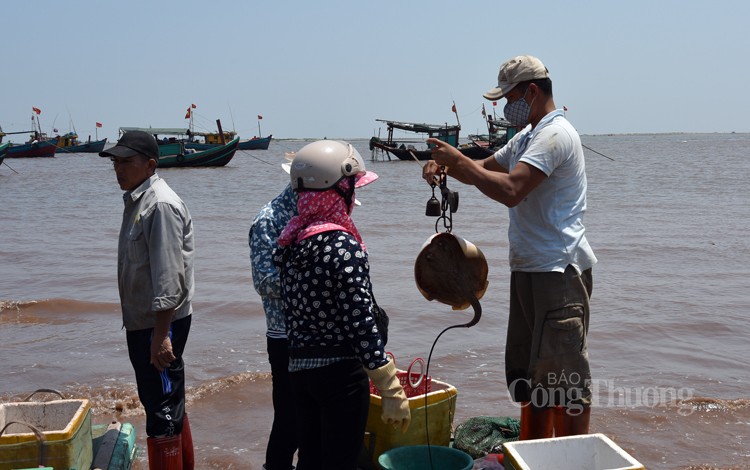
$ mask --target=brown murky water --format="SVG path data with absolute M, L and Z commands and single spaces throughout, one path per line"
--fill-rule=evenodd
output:
M 585 221 L 590 242 L 601 262 L 595 267 L 590 350 L 597 402 L 592 415 L 592 432 L 604 432 L 648 468 L 750 468 L 750 399 L 746 317 L 749 305 L 750 209 L 746 177 L 750 174 L 750 136 L 743 134 L 584 136 L 583 143 L 615 161 L 587 152 L 589 208 Z M 120 320 L 115 277 L 116 247 L 122 204 L 110 162 L 95 155 L 62 155 L 52 159 L 16 159 L 0 169 L 0 402 L 15 399 L 38 388 L 55 388 L 71 396 L 91 397 L 97 423 L 118 417 L 136 424 L 139 444 L 145 445 L 144 418 L 138 402 Z M 268 151 L 239 152 L 227 167 L 210 169 L 164 169 L 158 173 L 183 197 L 193 214 L 197 245 L 195 317 L 185 356 L 189 401 L 198 468 L 261 469 L 271 419 L 270 378 L 265 349 L 265 324 L 259 299 L 251 285 L 247 236 L 250 221 L 260 207 L 282 189 L 288 178 L 279 167 L 284 152 L 299 149 L 304 141 L 274 141 Z M 433 341 L 445 327 L 470 320 L 471 312 L 457 312 L 420 296 L 413 279 L 413 264 L 423 242 L 434 232 L 434 220 L 423 215 L 429 193 L 415 162 L 367 161 L 382 179 L 357 193 L 363 204 L 353 214 L 369 250 L 375 294 L 391 317 L 390 348 L 402 367 L 417 355 L 426 359 Z M 507 310 L 507 210 L 471 189 L 454 182 L 461 203 L 454 217 L 454 232 L 481 247 L 489 264 L 489 289 L 482 300 L 483 316 L 477 327 L 450 330 L 436 343 L 429 374 L 459 389 L 455 424 L 475 415 L 518 416 L 504 385 L 503 357 Z M 366 140 L 355 145 L 370 159 Z

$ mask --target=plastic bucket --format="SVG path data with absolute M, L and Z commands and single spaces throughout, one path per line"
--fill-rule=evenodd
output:
M 433 379 L 431 383 L 432 391 L 426 395 L 413 396 L 408 399 L 411 416 L 411 424 L 406 433 L 402 433 L 400 429 L 395 429 L 390 425 L 385 424 L 381 418 L 383 410 L 381 396 L 370 394 L 370 405 L 362 452 L 360 456 L 359 466 L 366 470 L 377 470 L 381 468 L 378 460 L 379 456 L 390 450 L 401 447 L 425 445 L 429 442 L 432 447 L 448 447 L 450 443 L 453 418 L 456 409 L 457 391 L 455 387 L 449 384 Z
M 460 450 L 448 447 L 438 446 L 417 445 L 400 447 L 389 450 L 379 456 L 378 461 L 383 470 L 472 470 L 474 459 L 468 454 Z

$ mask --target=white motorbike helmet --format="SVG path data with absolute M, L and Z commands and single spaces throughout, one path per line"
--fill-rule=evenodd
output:
M 306 145 L 295 154 L 291 163 L 290 174 L 292 188 L 297 191 L 323 191 L 336 186 L 338 182 L 347 177 L 354 177 L 354 187 L 358 188 L 370 183 L 378 178 L 376 174 L 365 169 L 365 163 L 358 151 L 350 143 L 333 140 L 319 140 Z

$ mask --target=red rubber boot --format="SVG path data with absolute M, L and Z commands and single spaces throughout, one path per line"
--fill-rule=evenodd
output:
M 181 435 L 157 438 L 148 437 L 147 442 L 149 466 L 150 470 L 183 470 L 182 444 Z
M 194 470 L 194 452 L 192 435 L 187 413 L 184 413 L 183 426 L 181 435 L 182 447 L 182 470 Z
M 554 408 L 539 408 L 535 407 L 529 402 L 522 402 L 520 425 L 520 433 L 519 440 L 523 440 L 549 438 L 553 437 L 554 425 Z

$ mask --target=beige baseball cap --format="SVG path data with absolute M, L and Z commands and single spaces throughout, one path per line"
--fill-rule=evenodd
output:
M 501 98 L 519 83 L 531 80 L 548 78 L 549 74 L 548 70 L 538 58 L 527 55 L 523 55 L 514 57 L 501 65 L 499 71 L 497 87 L 493 88 L 483 95 L 487 100 L 496 100 Z

